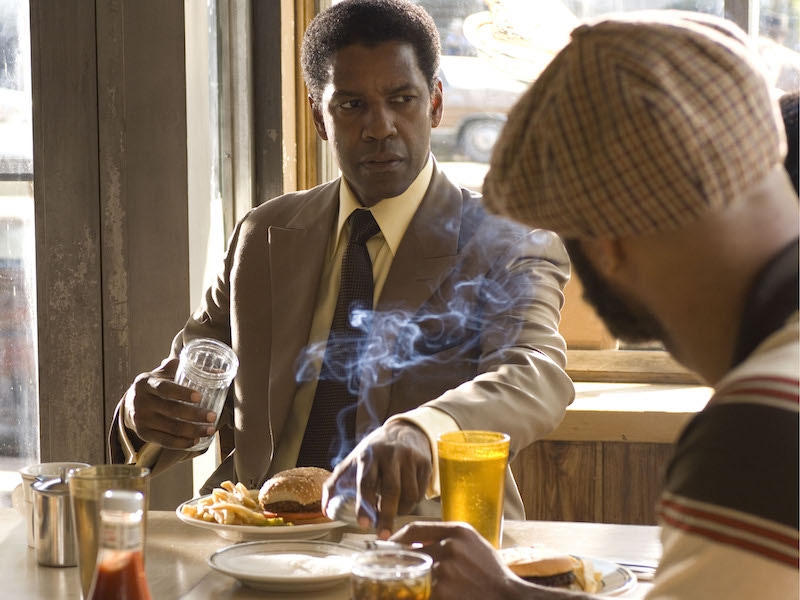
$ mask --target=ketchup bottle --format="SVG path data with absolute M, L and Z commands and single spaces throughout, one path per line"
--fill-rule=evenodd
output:
M 87 600 L 152 600 L 145 575 L 143 557 L 143 514 L 144 498 L 141 492 L 126 490 L 107 490 L 101 500 L 101 529 L 99 535 L 99 549 L 92 582 Z

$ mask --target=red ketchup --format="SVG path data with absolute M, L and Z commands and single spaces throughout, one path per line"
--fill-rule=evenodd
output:
M 105 493 L 102 501 L 100 546 L 96 565 L 88 600 L 152 600 L 145 574 L 143 556 L 143 495 L 139 492 L 124 490 L 110 490 Z

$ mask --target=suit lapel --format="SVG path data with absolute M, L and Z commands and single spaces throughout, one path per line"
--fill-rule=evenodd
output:
M 271 373 L 269 383 L 269 397 L 276 400 L 270 405 L 270 416 L 274 435 L 279 439 L 294 398 L 297 386 L 295 372 L 297 360 L 307 345 L 316 303 L 320 277 L 327 254 L 330 233 L 338 208 L 338 185 L 334 185 L 319 200 L 307 203 L 286 228 L 269 227 L 269 257 L 272 297 L 272 342 Z
M 419 208 L 411 221 L 390 268 L 377 308 L 382 310 L 400 306 L 412 313 L 416 312 L 440 286 L 441 282 L 451 273 L 458 261 L 458 248 L 463 206 L 461 191 L 446 179 L 435 165 L 432 180 Z
M 463 201 L 461 190 L 455 186 L 439 171 L 438 167 L 434 162 L 434 172 L 428 189 L 404 236 L 393 261 L 376 308 L 379 313 L 400 309 L 405 314 L 415 314 L 431 297 L 452 272 L 459 260 L 459 237 L 461 232 Z M 375 369 L 366 369 L 366 375 L 373 379 L 369 381 L 362 380 L 362 389 L 368 389 L 366 398 L 362 396 L 357 415 L 357 429 L 362 432 L 371 430 L 387 418 L 391 395 L 391 369 L 381 360 Z M 378 347 L 386 349 L 395 348 L 396 332 L 393 327 L 379 332 L 383 339 L 377 343 Z

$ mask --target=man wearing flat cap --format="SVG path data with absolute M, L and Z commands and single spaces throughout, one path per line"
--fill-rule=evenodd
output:
M 648 599 L 735 599 L 783 600 L 800 598 L 798 563 L 798 399 L 800 360 L 798 317 L 798 200 L 783 165 L 786 143 L 780 112 L 748 37 L 730 22 L 710 16 L 673 11 L 631 13 L 581 25 L 574 30 L 569 42 L 513 109 L 495 151 L 483 190 L 490 210 L 562 236 L 589 300 L 614 334 L 630 341 L 659 340 L 681 362 L 716 390 L 707 407 L 690 422 L 677 441 L 658 507 L 664 552 Z M 552 591 L 514 578 L 473 531 L 463 526 L 429 523 L 408 525 L 392 539 L 427 542 L 434 558 L 435 598 L 580 598 L 574 593 Z

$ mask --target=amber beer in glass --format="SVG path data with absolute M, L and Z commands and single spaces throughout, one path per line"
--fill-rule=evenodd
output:
M 500 432 L 465 430 L 446 433 L 439 436 L 437 442 L 439 458 L 442 516 L 443 521 L 459 521 L 469 523 L 497 549 L 501 545 L 505 475 L 508 462 L 510 435 Z
M 419 552 L 403 550 L 387 550 L 369 551 L 356 555 L 351 572 L 351 600 L 429 600 L 431 591 L 431 576 L 432 560 L 429 555 Z

